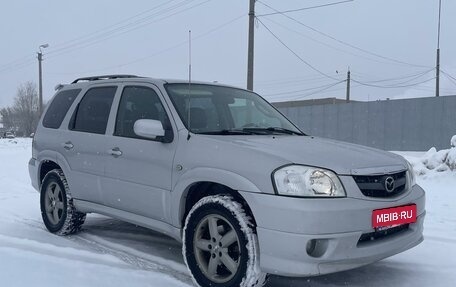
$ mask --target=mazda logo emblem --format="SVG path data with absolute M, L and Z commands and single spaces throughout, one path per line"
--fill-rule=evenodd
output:
M 390 176 L 386 178 L 384 184 L 386 191 L 389 192 L 389 193 L 394 191 L 395 187 L 395 181 L 393 177 Z

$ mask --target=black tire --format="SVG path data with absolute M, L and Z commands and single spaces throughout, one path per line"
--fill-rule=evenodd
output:
M 250 287 L 263 286 L 266 279 L 266 274 L 261 272 L 259 266 L 259 257 L 257 236 L 254 232 L 254 226 L 244 210 L 241 204 L 235 201 L 229 196 L 218 195 L 205 197 L 195 204 L 187 216 L 183 234 L 183 254 L 185 262 L 197 285 L 203 287 L 229 287 L 233 286 Z M 213 247 L 209 244 L 209 250 L 200 251 L 203 250 L 195 245 L 203 241 L 211 243 L 214 239 L 209 229 L 211 228 L 209 223 L 211 219 L 215 220 L 216 231 L 222 230 L 216 234 L 221 236 L 215 241 Z M 237 237 L 235 242 L 228 246 L 222 246 L 223 237 L 229 232 L 224 230 L 235 231 Z M 235 272 L 229 270 L 222 257 L 228 255 L 236 263 L 237 268 Z M 211 258 L 216 258 L 220 253 L 215 269 L 213 267 L 211 272 L 209 271 Z M 224 255 L 219 251 L 223 249 Z M 229 248 L 235 248 L 231 251 Z M 203 263 L 206 258 L 207 262 Z M 207 226 L 203 225 L 207 222 Z
M 42 183 L 40 191 L 40 203 L 41 213 L 44 224 L 49 231 L 58 235 L 68 235 L 80 231 L 87 214 L 77 211 L 73 204 L 73 200 L 64 174 L 61 169 L 54 169 L 47 173 Z M 56 217 L 53 216 L 55 211 L 57 213 Z M 56 195 L 52 192 L 52 190 L 55 191 Z

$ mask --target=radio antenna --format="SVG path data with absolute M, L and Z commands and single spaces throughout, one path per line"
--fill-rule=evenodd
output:
M 191 136 L 190 132 L 191 126 L 191 107 L 190 103 L 191 97 L 191 30 L 189 30 L 189 60 L 188 73 L 189 71 L 188 80 L 188 93 L 187 110 L 188 114 L 187 115 L 188 131 L 187 140 L 189 140 Z

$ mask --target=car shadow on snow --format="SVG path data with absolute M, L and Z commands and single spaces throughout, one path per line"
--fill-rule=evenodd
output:
M 102 245 L 106 242 L 114 243 L 121 252 L 130 252 L 127 250 L 135 250 L 135 256 L 147 258 L 150 256 L 163 259 L 169 262 L 174 262 L 179 268 L 176 272 L 185 272 L 184 276 L 189 276 L 185 270 L 181 249 L 181 244 L 168 236 L 131 224 L 117 220 L 97 215 L 98 216 L 89 216 L 83 228 L 83 234 L 89 235 L 93 239 L 99 238 L 98 243 Z M 315 277 L 301 278 L 289 278 L 271 275 L 266 285 L 267 287 L 320 286 L 382 286 L 397 286 L 414 276 L 414 272 L 411 267 L 405 264 L 389 260 L 387 261 L 381 261 L 367 266 L 347 271 Z M 191 280 L 184 280 L 189 283 Z M 109 248 L 114 248 L 110 244 Z

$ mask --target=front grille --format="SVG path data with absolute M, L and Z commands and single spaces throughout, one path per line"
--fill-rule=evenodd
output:
M 393 174 L 378 175 L 370 176 L 353 176 L 354 179 L 362 193 L 366 196 L 371 197 L 381 197 L 379 198 L 392 197 L 398 195 L 405 191 L 406 187 L 406 171 Z M 389 176 L 394 179 L 394 189 L 390 191 L 387 190 L 385 186 L 385 182 Z
M 361 236 L 358 242 L 358 244 L 366 243 L 371 242 L 391 236 L 397 234 L 407 231 L 409 228 L 409 224 L 403 224 L 405 225 L 401 225 L 387 229 L 383 230 L 379 230 L 374 232 L 363 234 Z

